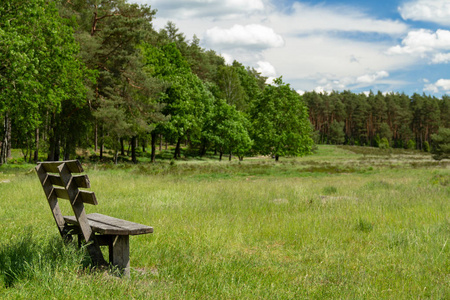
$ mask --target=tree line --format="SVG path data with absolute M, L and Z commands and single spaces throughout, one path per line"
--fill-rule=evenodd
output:
M 1 146 L 0 165 L 6 162 L 12 148 L 21 148 L 28 161 L 70 159 L 75 157 L 77 148 L 92 148 L 103 158 L 105 148 L 113 151 L 115 162 L 129 144 L 132 161 L 137 162 L 136 147 L 150 145 L 151 158 L 154 162 L 157 144 L 175 144 L 174 159 L 180 158 L 182 144 L 202 156 L 208 151 L 214 151 L 220 155 L 235 155 L 242 159 L 245 155 L 264 154 L 277 158 L 287 155 L 302 155 L 310 152 L 313 144 L 307 109 L 301 97 L 280 77 L 271 85 L 266 84 L 266 78 L 252 68 L 246 67 L 237 61 L 228 66 L 222 57 L 213 51 L 201 48 L 198 37 L 188 40 L 171 21 L 159 32 L 153 28 L 152 21 L 156 13 L 150 6 L 131 4 L 124 0 L 4 0 L 0 9 L 0 117 L 3 123 L 0 129 Z
M 314 143 L 361 145 L 429 150 L 434 135 L 446 128 L 450 128 L 450 96 L 439 98 L 416 94 L 410 96 L 398 93 L 356 94 L 349 91 L 326 93 L 308 92 L 301 96 L 279 77 L 271 84 L 266 83 L 267 79 L 255 70 L 235 61 L 229 66 L 217 52 L 201 48 L 199 39 L 195 36 L 190 40 L 170 21 L 161 31 L 153 28 L 152 21 L 157 12 L 149 6 L 129 3 L 125 0 L 4 0 L 0 10 L 0 128 L 0 165 L 6 162 L 12 148 L 21 148 L 27 161 L 71 159 L 76 157 L 76 149 L 93 149 L 100 159 L 104 159 L 105 149 L 112 151 L 115 163 L 127 151 L 133 162 L 137 162 L 137 147 L 150 152 L 152 162 L 156 157 L 156 147 L 170 144 L 175 146 L 174 159 L 181 158 L 181 148 L 185 147 L 201 156 L 212 150 L 221 157 L 234 155 L 241 159 L 249 155 L 269 155 L 277 160 L 282 156 L 295 156 L 310 153 Z M 441 136 L 442 143 L 433 148 L 447 154 L 447 138 Z
M 355 94 L 348 91 L 325 93 L 307 92 L 302 96 L 308 107 L 310 121 L 316 133 L 316 140 L 321 143 L 360 145 L 418 149 L 429 151 L 433 134 L 437 134 L 440 128 L 450 128 L 450 97 L 445 95 L 441 99 L 431 96 L 416 94 L 409 96 L 402 93 L 384 93 Z

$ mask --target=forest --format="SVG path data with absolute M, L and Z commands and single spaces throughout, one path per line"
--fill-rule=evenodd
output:
M 243 158 L 252 155 L 269 155 L 277 160 L 283 156 L 300 156 L 311 153 L 314 143 L 360 145 L 407 148 L 429 151 L 432 135 L 437 133 L 440 127 L 450 128 L 450 99 L 447 95 L 440 99 L 426 95 L 384 94 L 356 94 L 349 91 L 326 93 L 308 92 L 301 96 L 279 77 L 268 85 L 267 79 L 254 69 L 235 61 L 230 65 L 215 51 L 201 48 L 199 39 L 195 36 L 190 40 L 170 21 L 162 30 L 155 30 L 151 23 L 157 11 L 148 6 L 129 3 L 125 0 L 86 1 L 82 0 L 33 0 L 27 1 L 5 0 L 0 8 L 0 134 L 1 151 L 0 164 L 6 163 L 12 148 L 22 149 L 26 161 L 75 159 L 77 149 L 92 149 L 99 159 L 104 159 L 106 148 L 111 153 L 115 162 L 127 152 L 133 162 L 137 162 L 138 151 L 151 152 L 151 161 L 155 161 L 157 148 L 174 146 L 173 159 L 180 159 L 182 147 L 201 157 L 209 151 L 222 156 Z

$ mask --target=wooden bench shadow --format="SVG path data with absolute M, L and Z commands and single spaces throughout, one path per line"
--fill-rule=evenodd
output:
M 124 276 L 130 276 L 129 241 L 129 236 L 142 234 L 153 233 L 152 227 L 96 213 L 86 214 L 84 204 L 98 205 L 97 200 L 93 191 L 80 190 L 79 188 L 90 188 L 90 182 L 88 176 L 84 174 L 78 175 L 83 172 L 82 164 L 77 160 L 71 160 L 69 161 L 41 162 L 36 166 L 37 174 L 41 183 L 59 231 L 63 239 L 67 240 L 71 240 L 73 235 L 78 235 L 79 246 L 83 240 L 87 243 L 87 249 L 94 265 L 108 265 L 100 249 L 100 246 L 108 246 L 109 252 L 109 264 L 118 267 Z M 58 199 L 65 199 L 70 201 L 74 216 L 63 216 L 58 203 Z

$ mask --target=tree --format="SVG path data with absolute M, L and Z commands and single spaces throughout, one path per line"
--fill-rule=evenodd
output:
M 166 83 L 166 88 L 159 101 L 165 106 L 162 111 L 166 118 L 163 123 L 158 124 L 155 132 L 162 133 L 167 139 L 177 144 L 173 158 L 178 159 L 181 155 L 181 143 L 183 139 L 191 140 L 200 137 L 204 113 L 207 107 L 211 105 L 212 99 L 212 95 L 208 91 L 201 80 L 191 70 L 186 60 L 182 55 L 174 42 L 157 47 L 146 43 L 142 48 L 146 59 L 145 70 L 147 73 L 160 79 Z
M 0 160 L 0 164 L 5 163 L 11 143 L 10 139 L 11 125 L 21 129 L 17 138 L 26 139 L 19 142 L 29 147 L 32 143 L 29 139 L 36 131 L 36 142 L 38 138 L 38 129 L 42 121 L 42 116 L 48 114 L 51 120 L 56 120 L 62 111 L 62 106 L 69 103 L 75 108 L 80 108 L 83 104 L 85 97 L 85 91 L 83 80 L 86 76 L 84 65 L 76 57 L 79 48 L 74 39 L 72 28 L 66 25 L 59 15 L 54 3 L 43 0 L 20 1 L 4 0 L 0 9 L 0 115 L 3 115 L 5 127 Z M 56 130 L 56 122 L 52 122 L 49 126 L 51 133 Z
M 345 122 L 338 122 L 335 120 L 331 123 L 329 137 L 329 142 L 332 144 L 337 144 L 335 145 L 342 144 L 345 142 L 344 123 Z
M 437 160 L 448 159 L 450 159 L 450 128 L 448 128 L 440 127 L 438 133 L 434 134 L 431 135 L 432 143 L 432 148 L 431 153 L 433 154 L 433 158 Z
M 238 155 L 239 159 L 243 160 L 244 155 L 248 153 L 252 144 L 248 131 L 249 123 L 243 113 L 238 111 L 235 106 L 227 104 L 225 100 L 217 99 L 210 114 L 206 120 L 202 131 L 204 139 L 210 142 L 220 154 L 219 160 L 221 160 L 224 153 L 228 153 L 230 158 L 233 153 Z
M 68 17 L 75 15 L 77 22 L 77 38 L 82 46 L 81 56 L 88 66 L 98 73 L 97 82 L 91 88 L 90 106 L 96 119 L 95 132 L 100 131 L 102 144 L 106 142 L 116 151 L 116 161 L 121 139 L 130 138 L 133 146 L 139 136 L 146 136 L 153 128 L 155 122 L 161 118 L 159 111 L 161 107 L 157 102 L 158 95 L 163 89 L 163 84 L 143 71 L 144 62 L 139 45 L 155 38 L 156 34 L 151 25 L 152 19 L 156 11 L 145 5 L 130 4 L 123 0 L 85 1 L 79 0 L 62 1 L 63 6 L 67 11 Z M 137 162 L 136 155 L 136 148 L 132 147 L 131 155 L 133 162 Z M 100 151 L 101 158 L 103 153 L 101 146 Z
M 277 162 L 280 156 L 298 156 L 310 154 L 313 143 L 311 136 L 311 129 L 308 117 L 307 109 L 302 100 L 302 97 L 296 92 L 290 88 L 289 84 L 285 84 L 280 77 L 274 81 L 274 85 L 270 85 L 266 87 L 259 98 L 255 100 L 251 109 L 251 116 L 253 124 L 253 130 L 252 135 L 255 142 L 254 147 L 257 152 L 264 155 L 273 155 Z

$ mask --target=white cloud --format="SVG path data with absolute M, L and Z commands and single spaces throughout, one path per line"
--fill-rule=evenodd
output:
M 231 65 L 232 64 L 234 60 L 232 56 L 233 55 L 230 55 L 226 53 L 223 53 L 220 55 L 224 58 L 225 62 L 227 65 Z
M 392 35 L 402 34 L 408 30 L 408 26 L 398 21 L 388 20 L 379 20 L 355 10 L 350 7 L 328 7 L 321 5 L 311 5 L 298 2 L 294 2 L 293 7 L 293 12 L 288 15 L 283 13 L 273 14 L 269 17 L 270 22 L 283 27 L 284 31 L 298 34 L 301 33 L 310 34 L 314 32 L 353 32 L 376 33 Z
M 441 50 L 450 50 L 450 31 L 440 29 L 435 32 L 425 29 L 420 29 L 418 30 L 410 31 L 405 39 L 404 38 L 401 44 L 390 48 L 388 51 L 389 54 L 416 54 L 423 55 L 430 52 Z
M 385 77 L 393 71 L 409 66 L 417 60 L 413 57 L 405 55 L 401 56 L 386 55 L 385 51 L 389 44 L 379 43 L 361 42 L 336 38 L 329 36 L 314 35 L 316 36 L 292 37 L 286 38 L 286 47 L 269 49 L 264 51 L 264 60 L 270 61 L 276 68 L 278 74 L 282 75 L 286 82 L 290 82 L 296 89 L 311 90 L 317 87 L 324 91 L 341 90 L 350 88 L 359 88 L 368 87 L 375 83 L 387 84 L 391 79 Z M 394 89 L 395 85 L 389 85 L 389 89 Z M 359 82 L 356 80 L 360 77 Z
M 380 83 L 380 79 L 384 78 L 389 77 L 389 73 L 385 71 L 380 71 L 376 72 L 358 76 L 334 77 L 329 75 L 322 78 L 317 81 L 317 83 L 320 84 L 313 89 L 317 92 L 330 92 L 334 90 L 342 90 L 349 89 L 353 87 L 361 88 L 370 86 L 375 83 Z
M 246 26 L 239 25 L 235 25 L 229 29 L 224 29 L 217 27 L 212 28 L 207 30 L 205 34 L 204 40 L 207 45 L 214 47 L 218 47 L 223 49 L 240 47 L 262 49 L 278 47 L 282 47 L 284 44 L 284 39 L 271 28 L 257 24 L 244 25 Z
M 256 69 L 262 76 L 269 77 L 275 77 L 277 76 L 275 68 L 272 64 L 266 61 L 258 61 L 257 63 L 258 67 L 256 67 Z
M 132 2 L 143 4 L 150 4 L 152 8 L 158 9 L 158 13 L 157 16 L 180 19 L 199 18 L 205 18 L 225 19 L 244 15 L 248 15 L 263 11 L 265 7 L 263 0 L 169 0 L 133 0 Z
M 437 64 L 445 63 L 449 63 L 450 61 L 450 53 L 438 53 L 434 55 L 432 59 L 432 63 Z
M 426 91 L 434 93 L 445 92 L 449 92 L 450 90 L 450 79 L 440 79 L 433 84 L 429 84 L 425 85 L 424 91 Z
M 399 11 L 403 19 L 408 20 L 421 21 L 425 21 L 432 22 L 445 25 L 450 25 L 450 2 L 447 0 L 415 0 L 411 1 L 408 1 L 404 3 L 399 7 Z
M 153 23 L 156 29 L 161 28 L 171 19 L 189 39 L 195 34 L 200 37 L 202 47 L 213 50 L 225 57 L 228 63 L 235 59 L 247 66 L 253 66 L 265 74 L 276 73 L 268 76 L 270 81 L 277 76 L 283 75 L 283 79 L 296 89 L 307 91 L 319 87 L 324 91 L 341 90 L 349 87 L 368 90 L 372 88 L 372 84 L 388 84 L 390 89 L 401 89 L 403 82 L 393 80 L 388 75 L 399 69 L 411 66 L 418 61 L 418 55 L 388 55 L 386 50 L 392 47 L 392 38 L 398 38 L 406 34 L 410 28 L 407 24 L 396 20 L 377 18 L 370 14 L 349 6 L 329 5 L 324 1 L 305 1 L 301 0 L 282 3 L 295 3 L 280 10 L 282 4 L 273 0 L 151 0 L 128 0 L 146 2 L 159 11 Z M 439 53 L 450 52 L 442 50 L 426 53 L 430 56 Z M 270 62 L 271 71 L 268 64 L 262 66 L 260 62 Z M 406 45 L 399 44 L 400 53 Z M 443 58 L 436 56 L 436 61 Z M 318 82 L 325 77 L 323 83 Z
M 389 73 L 385 71 L 380 71 L 373 74 L 368 74 L 360 76 L 356 79 L 356 82 L 361 83 L 366 83 L 370 84 L 374 82 L 379 79 L 384 78 L 389 76 Z

